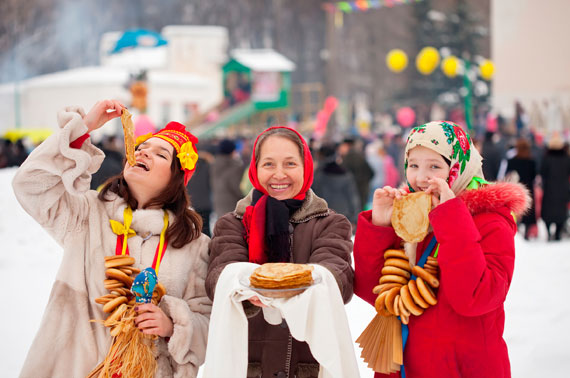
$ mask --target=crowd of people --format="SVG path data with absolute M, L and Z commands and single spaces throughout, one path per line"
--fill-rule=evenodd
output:
M 567 144 L 554 136 L 549 139 L 543 152 L 521 133 L 509 156 L 508 143 L 490 134 L 479 144 L 453 122 L 437 121 L 411 128 L 406 135 L 382 135 L 370 141 L 351 136 L 338 143 L 310 143 L 292 128 L 277 125 L 260 133 L 253 142 L 226 139 L 204 144 L 176 121 L 137 141 L 134 166 L 123 162 L 99 182 L 92 182 L 115 143 L 112 139 L 98 146 L 90 142 L 90 134 L 121 114 L 125 107 L 116 100 L 99 101 L 89 112 L 72 106 L 58 113 L 59 130 L 32 151 L 15 174 L 12 187 L 23 208 L 63 246 L 64 256 L 41 325 L 22 370 L 22 376 L 86 376 L 106 355 L 113 338 L 107 329 L 89 320 L 105 318 L 102 307 L 95 302 L 112 283 L 106 279 L 105 257 L 126 253 L 133 257 L 140 269 L 151 267 L 167 292 L 158 303 L 137 304 L 134 325 L 143 333 L 154 337 L 157 377 L 194 377 L 205 361 L 205 377 L 231 372 L 246 377 L 307 377 L 358 376 L 352 344 L 341 354 L 342 332 L 326 332 L 318 325 L 329 320 L 325 308 L 338 310 L 355 294 L 375 306 L 377 285 L 383 278 L 384 251 L 404 246 L 411 265 L 423 265 L 426 255 L 438 260 L 441 284 L 436 303 L 409 321 L 401 376 L 510 377 L 509 357 L 502 335 L 505 316 L 503 306 L 513 274 L 517 223 L 523 224 L 525 237 L 530 239 L 539 215 L 547 225 L 550 240 L 561 240 L 568 214 L 570 163 Z M 299 294 L 296 302 L 273 300 L 238 285 L 237 277 L 260 264 L 283 262 L 315 265 L 327 295 Z M 423 241 L 405 244 L 390 224 L 394 200 L 421 191 L 431 194 L 430 230 Z M 228 324 L 247 324 L 247 330 L 228 330 Z M 248 343 L 232 351 L 232 345 L 243 336 Z M 279 322 L 271 308 L 279 309 Z M 228 353 L 236 354 L 228 364 Z

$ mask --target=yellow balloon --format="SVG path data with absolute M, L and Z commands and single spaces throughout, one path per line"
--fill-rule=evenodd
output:
M 492 77 L 494 72 L 494 67 L 493 63 L 489 60 L 486 59 L 481 63 L 479 68 L 481 77 L 486 80 L 491 80 Z
M 428 75 L 432 73 L 437 67 L 439 63 L 440 57 L 438 50 L 433 47 L 424 47 L 418 54 L 416 58 L 416 66 L 419 72 L 424 75 Z
M 407 66 L 408 62 L 408 58 L 406 54 L 403 50 L 399 49 L 393 49 L 387 54 L 386 59 L 386 63 L 389 69 L 394 72 L 398 73 L 403 71 Z
M 447 77 L 454 78 L 457 74 L 458 69 L 459 65 L 459 60 L 456 56 L 450 55 L 443 59 L 441 64 L 441 68 L 443 72 Z

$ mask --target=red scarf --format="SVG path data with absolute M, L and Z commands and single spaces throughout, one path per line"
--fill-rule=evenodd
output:
M 311 187 L 313 180 L 313 161 L 309 147 L 301 135 L 296 131 L 290 128 L 282 126 L 278 126 L 269 128 L 260 134 L 254 142 L 252 156 L 249 169 L 249 178 L 254 188 L 263 194 L 259 200 L 251 206 L 247 206 L 242 222 L 245 228 L 245 239 L 249 246 L 249 261 L 255 263 L 262 264 L 267 262 L 266 245 L 266 224 L 267 204 L 269 196 L 258 180 L 255 153 L 259 138 L 266 132 L 273 129 L 284 128 L 291 130 L 297 134 L 303 145 L 303 164 L 304 170 L 303 181 L 303 185 L 299 193 L 292 199 L 299 200 L 304 200 L 307 192 Z

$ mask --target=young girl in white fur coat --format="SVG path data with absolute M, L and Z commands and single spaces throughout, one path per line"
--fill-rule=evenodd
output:
M 166 240 L 166 248 L 162 250 L 158 279 L 167 289 L 158 306 L 151 303 L 138 305 L 135 323 L 142 333 L 159 336 L 155 339 L 158 368 L 155 377 L 195 377 L 199 367 L 204 361 L 211 303 L 206 295 L 204 282 L 207 271 L 209 238 L 201 233 L 201 218 L 190 208 L 185 185 L 195 169 L 197 139 L 180 124 L 173 122 L 138 145 L 135 154 L 137 165 L 126 164 L 122 173 L 107 182 L 100 193 L 89 189 L 91 176 L 99 167 L 105 155 L 89 141 L 89 133 L 122 114 L 124 106 L 115 100 L 99 101 L 86 115 L 80 108 L 67 108 L 57 115 L 60 129 L 34 150 L 18 171 L 13 182 L 14 191 L 23 208 L 47 230 L 64 249 L 63 259 L 40 327 L 21 372 L 21 377 L 84 377 L 106 358 L 112 340 L 109 329 L 91 319 L 105 319 L 106 315 L 94 299 L 106 294 L 104 257 L 116 254 L 117 236 L 111 227 L 110 220 L 124 225 L 128 213 L 132 214 L 131 230 L 135 233 L 127 239 L 129 255 L 135 259 L 135 267 L 142 269 L 153 266 L 161 234 Z

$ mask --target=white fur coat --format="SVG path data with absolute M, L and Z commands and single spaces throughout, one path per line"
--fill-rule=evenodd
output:
M 113 196 L 111 203 L 97 200 L 97 192 L 89 190 L 91 174 L 97 171 L 104 157 L 103 153 L 87 140 L 80 149 L 69 148 L 69 143 L 88 131 L 82 119 L 83 111 L 78 108 L 67 108 L 58 114 L 60 129 L 34 150 L 18 171 L 13 182 L 14 191 L 23 208 L 52 235 L 64 249 L 64 255 L 40 327 L 24 364 L 20 377 L 84 377 L 106 356 L 111 340 L 108 330 L 102 324 L 90 322 L 91 319 L 106 319 L 101 305 L 95 303 L 94 299 L 107 293 L 104 287 L 104 255 L 114 255 L 116 240 L 109 223 L 110 218 L 123 223 L 123 211 L 126 205 L 122 198 Z M 159 305 L 174 322 L 174 333 L 168 341 L 161 337 L 157 340 L 158 360 L 157 377 L 196 377 L 199 366 L 204 362 L 211 304 L 206 295 L 204 284 L 208 262 L 208 237 L 204 235 L 179 250 L 168 246 L 157 275 L 168 291 Z M 130 255 L 136 259 L 135 265 L 141 269 L 151 266 L 163 224 L 163 210 L 135 210 L 131 227 L 138 233 L 128 240 Z M 152 231 L 153 236 L 145 241 L 141 237 Z

